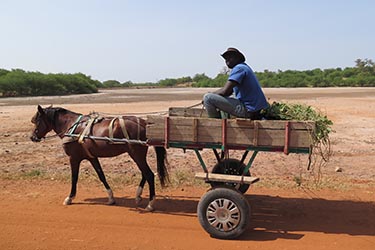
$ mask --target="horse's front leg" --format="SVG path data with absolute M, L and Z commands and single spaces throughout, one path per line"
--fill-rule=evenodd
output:
M 107 204 L 110 205 L 112 205 L 116 203 L 113 195 L 113 192 L 106 180 L 106 178 L 103 171 L 99 161 L 98 158 L 93 158 L 88 160 L 90 161 L 90 162 L 94 168 L 99 178 L 105 187 L 108 195 L 108 200 Z
M 72 204 L 72 200 L 75 198 L 76 194 L 76 190 L 79 172 L 79 169 L 81 160 L 76 160 L 72 158 L 70 158 L 71 174 L 71 190 L 70 194 L 64 201 L 63 205 L 68 205 Z

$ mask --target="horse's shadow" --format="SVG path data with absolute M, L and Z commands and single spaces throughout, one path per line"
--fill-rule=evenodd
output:
M 343 200 L 331 200 L 316 198 L 289 198 L 276 196 L 260 195 L 245 195 L 246 199 L 250 202 L 251 209 L 250 224 L 249 229 L 237 240 L 266 241 L 280 239 L 297 240 L 304 237 L 304 232 L 318 232 L 328 234 L 340 234 L 370 236 L 375 236 L 375 202 L 370 202 Z M 200 197 L 195 197 L 173 196 L 169 197 L 163 196 L 159 196 L 155 206 L 156 210 L 154 213 L 168 214 L 182 216 L 197 217 L 196 211 Z M 126 207 L 138 212 L 143 213 L 148 201 L 145 198 L 140 206 L 142 208 L 137 208 L 133 197 L 116 197 L 116 206 Z M 105 204 L 108 198 L 86 199 L 85 201 L 91 204 Z
M 176 196 L 164 196 L 158 195 L 155 205 L 155 211 L 152 213 L 158 213 L 176 215 L 194 217 L 196 217 L 197 207 L 200 197 Z M 146 213 L 145 208 L 148 202 L 148 197 L 144 197 L 138 206 L 135 203 L 134 197 L 125 197 L 115 197 L 116 202 L 115 206 L 124 207 L 130 208 L 133 212 L 134 211 L 141 213 Z M 109 198 L 89 198 L 84 200 L 84 204 L 101 205 L 105 205 Z

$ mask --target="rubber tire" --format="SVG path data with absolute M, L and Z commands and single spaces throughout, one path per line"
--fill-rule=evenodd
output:
M 243 171 L 246 167 L 246 165 L 235 159 L 224 159 L 224 160 L 218 163 L 213 167 L 212 172 L 213 173 L 220 174 L 224 174 L 241 176 L 243 172 Z M 212 188 L 213 187 L 227 186 L 232 187 L 238 189 L 242 194 L 246 193 L 250 186 L 250 184 L 241 184 L 237 187 L 238 183 L 231 183 L 215 182 L 211 182 L 210 184 Z M 250 172 L 249 171 L 244 175 L 247 176 L 251 176 Z M 229 166 L 229 169 L 226 167 Z
M 237 190 L 232 188 L 226 187 L 218 187 L 210 190 L 204 195 L 203 195 L 198 204 L 197 211 L 199 221 L 204 230 L 214 238 L 223 239 L 234 239 L 238 237 L 244 233 L 249 226 L 250 218 L 250 206 L 243 194 L 242 194 Z M 213 202 L 218 199 L 226 199 L 234 203 L 238 209 L 240 218 L 238 224 L 234 228 L 229 231 L 223 231 L 218 229 L 211 225 L 207 217 L 207 212 L 210 205 Z

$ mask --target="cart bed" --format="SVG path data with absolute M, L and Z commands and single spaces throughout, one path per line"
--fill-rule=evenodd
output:
M 315 128 L 315 123 L 308 121 L 290 121 L 268 120 L 230 119 L 218 119 L 199 117 L 191 117 L 169 116 L 165 117 L 157 116 L 150 116 L 146 119 L 148 123 L 146 131 L 149 145 L 163 145 L 167 147 L 198 148 L 247 149 L 254 149 L 256 148 L 267 151 L 283 151 L 286 153 L 297 151 L 309 151 L 312 144 L 312 134 Z

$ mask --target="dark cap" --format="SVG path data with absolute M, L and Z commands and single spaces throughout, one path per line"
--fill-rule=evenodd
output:
M 246 60 L 245 57 L 238 49 L 230 47 L 231 48 L 228 48 L 221 56 L 225 59 L 230 55 L 234 55 L 232 54 L 238 55 L 241 59 L 243 63 Z

